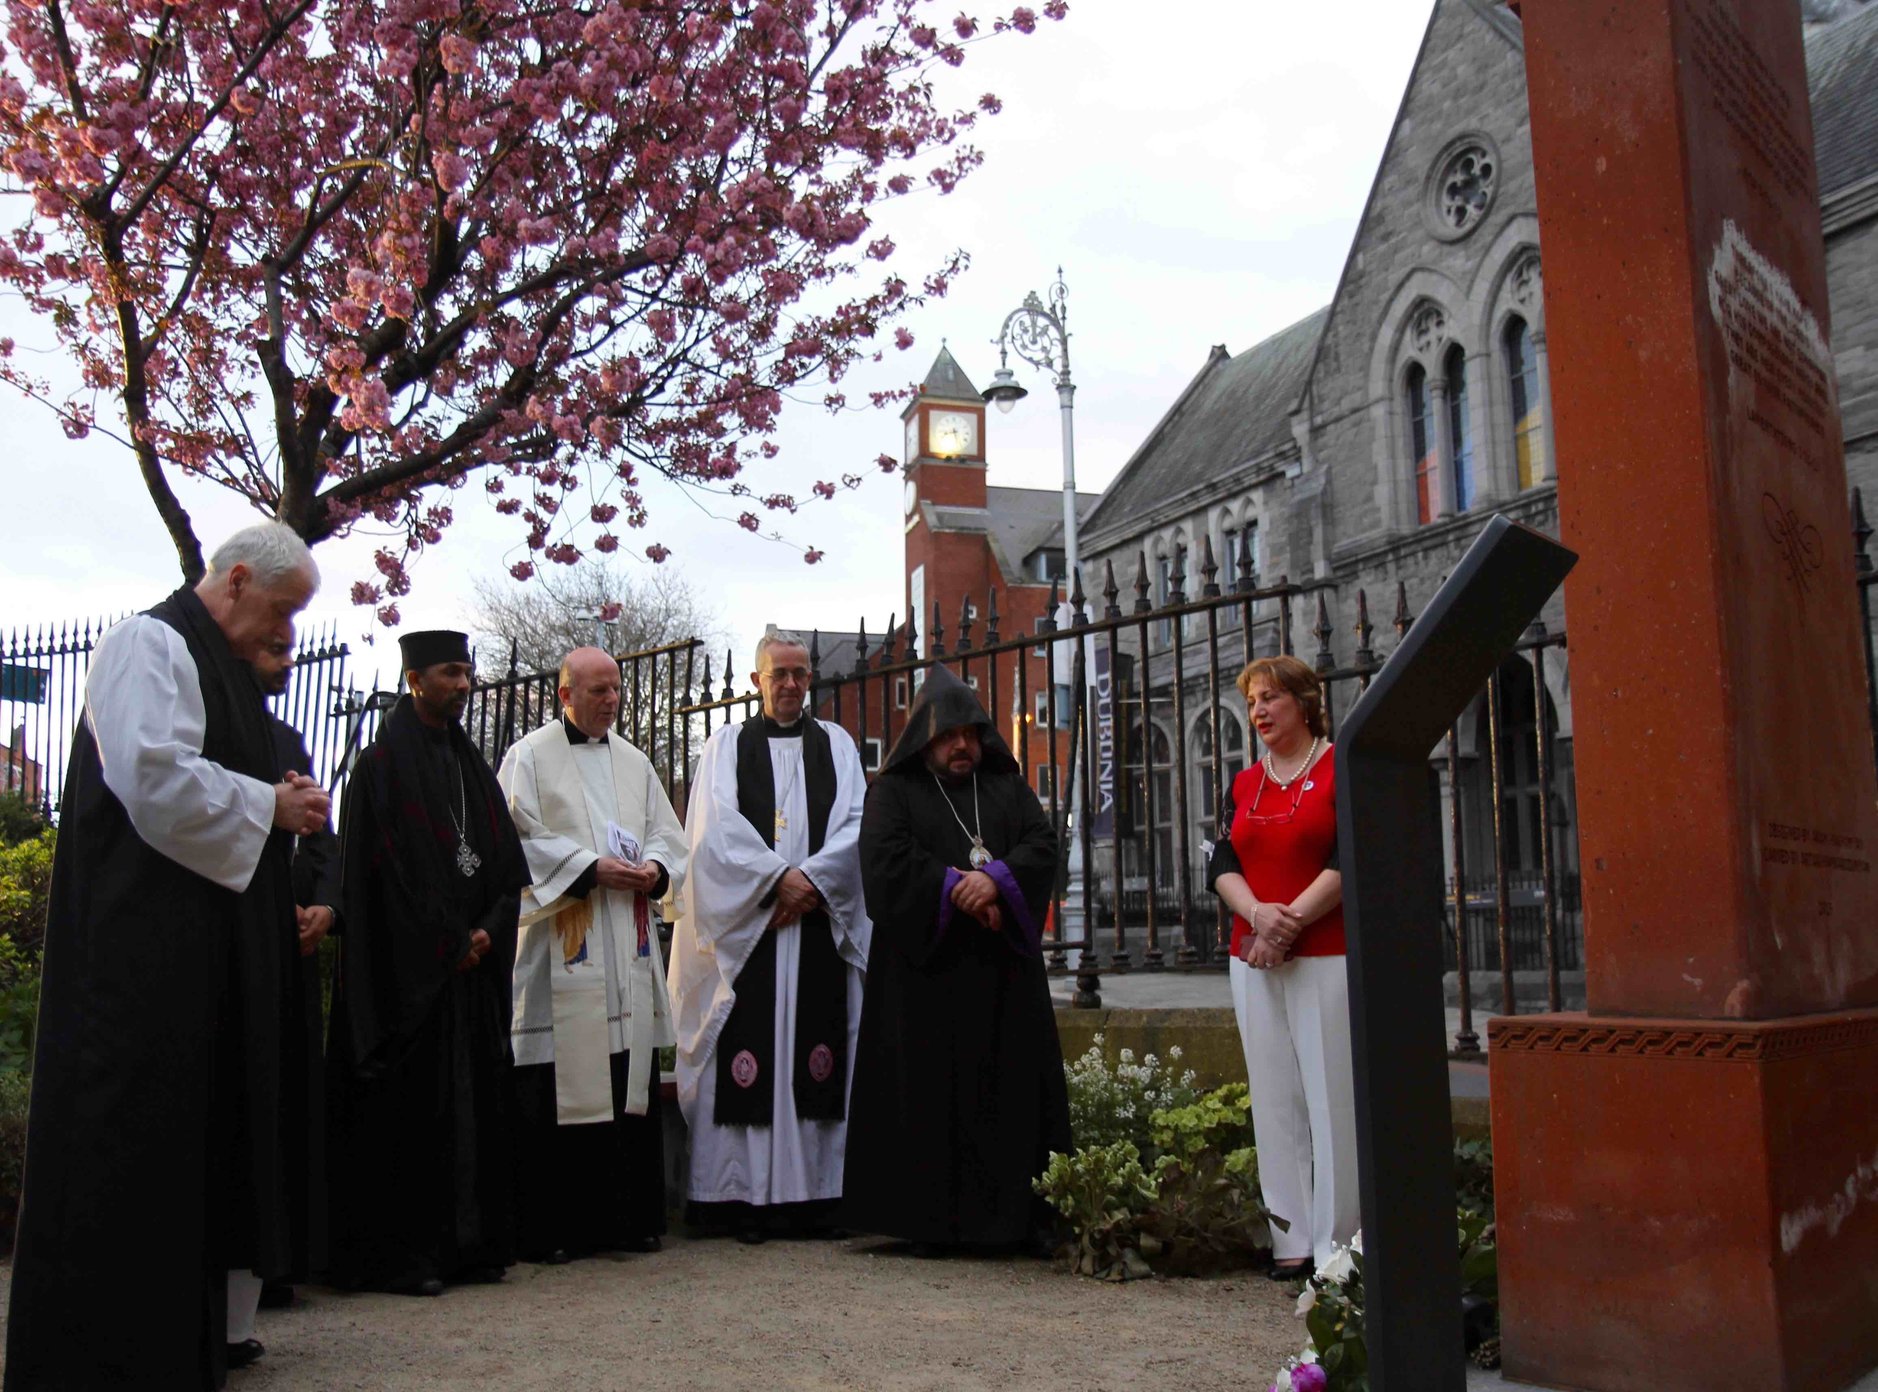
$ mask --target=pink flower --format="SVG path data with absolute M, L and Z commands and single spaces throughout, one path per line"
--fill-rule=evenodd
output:
M 894 340 L 896 348 L 903 350 L 911 348 L 914 344 L 915 340 L 914 336 L 909 330 L 902 326 L 895 329 Z
M 1328 1378 L 1323 1368 L 1315 1364 L 1306 1363 L 1291 1369 L 1291 1383 L 1293 1392 L 1327 1392 Z

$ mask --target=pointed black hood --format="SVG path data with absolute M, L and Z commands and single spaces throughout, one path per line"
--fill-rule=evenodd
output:
M 978 726 L 983 750 L 982 771 L 989 773 L 1021 773 L 1019 765 L 992 718 L 986 713 L 975 692 L 960 678 L 943 665 L 935 665 L 926 671 L 924 682 L 884 766 L 883 773 L 918 773 L 925 768 L 923 750 L 934 738 L 945 731 L 967 725 Z

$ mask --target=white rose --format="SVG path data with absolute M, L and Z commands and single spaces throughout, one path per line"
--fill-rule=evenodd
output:
M 1317 1270 L 1316 1274 L 1319 1279 L 1331 1283 L 1340 1283 L 1354 1273 L 1355 1265 L 1351 1248 L 1340 1246 L 1333 1248 L 1332 1254 Z

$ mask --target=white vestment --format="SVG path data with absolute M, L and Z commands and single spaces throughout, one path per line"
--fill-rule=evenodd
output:
M 199 672 L 182 635 L 158 618 L 139 614 L 121 621 L 104 635 L 92 658 L 86 679 L 84 716 L 97 746 L 103 781 L 120 802 L 139 837 L 162 855 L 233 892 L 248 888 L 272 829 L 276 795 L 272 785 L 234 772 L 202 757 L 206 717 Z
M 609 731 L 605 740 L 572 745 L 559 719 L 510 747 L 499 773 L 534 883 L 523 894 L 513 989 L 512 1041 L 516 1065 L 555 1064 L 557 1122 L 563 1125 L 613 1121 L 610 1054 L 628 1052 L 627 1113 L 646 1114 L 656 1052 L 675 1041 L 656 924 L 647 902 L 643 938 L 638 923 L 640 894 L 595 886 L 583 902 L 566 891 L 602 854 L 664 865 L 676 891 L 688 863 L 683 831 L 652 764 L 638 749 Z M 586 933 L 569 961 L 569 939 L 563 931 L 577 923 Z
M 825 900 L 837 951 L 847 969 L 847 1056 L 851 1081 L 871 927 L 863 899 L 857 847 L 866 780 L 853 739 L 837 725 L 821 722 L 830 739 L 837 784 L 821 849 L 809 856 L 808 810 L 801 737 L 769 739 L 779 826 L 772 850 L 738 808 L 737 767 L 738 724 L 713 733 L 701 755 L 687 812 L 692 864 L 684 913 L 675 928 L 671 972 L 677 1023 L 677 1090 L 690 1137 L 689 1199 L 701 1202 L 741 1201 L 761 1205 L 832 1199 L 842 1195 L 846 1121 L 801 1121 L 796 1114 L 793 1087 L 796 984 L 802 933 L 800 922 L 777 929 L 773 1118 L 771 1126 L 715 1125 L 716 1043 L 733 1007 L 736 978 L 764 934 L 774 906 L 763 903 L 790 866 L 801 869 Z

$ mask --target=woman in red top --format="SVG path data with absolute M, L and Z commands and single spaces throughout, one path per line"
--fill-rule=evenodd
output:
M 1335 804 L 1335 781 L 1322 688 L 1313 670 L 1288 654 L 1251 662 L 1236 680 L 1266 754 L 1236 777 L 1222 807 L 1219 836 L 1208 864 L 1207 880 L 1232 912 L 1230 982 L 1247 1064 L 1261 1184 L 1267 1206 L 1289 1226 L 1273 1227 L 1274 1279 L 1305 1277 L 1329 1257 L 1332 1245 L 1349 1241 L 1359 1224 L 1351 1049 Z

